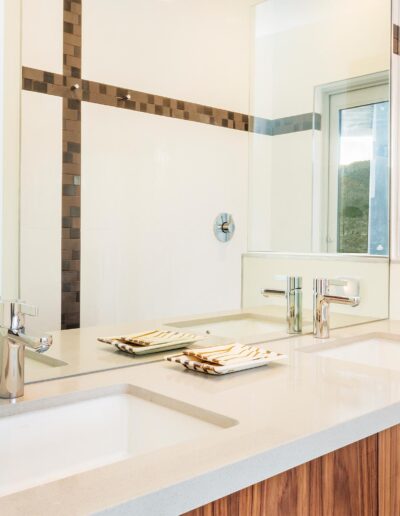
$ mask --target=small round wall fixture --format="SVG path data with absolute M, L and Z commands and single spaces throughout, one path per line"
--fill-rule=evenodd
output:
M 231 240 L 234 234 L 235 230 L 235 224 L 232 215 L 228 213 L 220 213 L 216 218 L 214 222 L 214 233 L 217 239 L 221 242 L 227 242 Z

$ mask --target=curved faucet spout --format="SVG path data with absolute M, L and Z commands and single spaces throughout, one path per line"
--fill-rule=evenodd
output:
M 360 297 L 358 294 L 359 288 L 359 284 L 357 280 L 343 278 L 334 280 L 324 279 L 314 279 L 313 298 L 313 328 L 315 337 L 324 339 L 329 337 L 330 304 L 340 304 L 355 307 L 360 304 Z M 341 287 L 347 291 L 340 293 L 333 291 L 332 287 Z M 356 290 L 356 295 L 349 295 L 349 289 Z
M 11 333 L 9 337 L 24 346 L 26 346 L 39 353 L 43 353 L 47 351 L 51 347 L 52 343 L 52 335 L 47 335 L 40 337 L 35 337 L 27 335 L 19 332 L 18 334 Z
M 6 308 L 5 320 L 0 327 L 0 398 L 11 399 L 17 398 L 24 395 L 24 380 L 25 348 L 27 347 L 39 353 L 43 353 L 47 351 L 52 344 L 52 335 L 45 335 L 41 337 L 36 337 L 25 334 L 24 319 L 24 315 L 30 315 L 37 314 L 37 310 L 19 301 L 2 303 Z

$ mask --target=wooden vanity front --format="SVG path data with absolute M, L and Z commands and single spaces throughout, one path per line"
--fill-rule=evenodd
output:
M 276 476 L 190 512 L 184 516 L 400 516 L 400 424 L 387 430 L 371 436 L 285 472 Z

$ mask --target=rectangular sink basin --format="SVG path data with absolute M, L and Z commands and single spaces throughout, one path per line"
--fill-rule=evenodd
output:
M 331 342 L 323 342 L 309 346 L 298 350 L 303 352 L 310 353 L 320 356 L 364 365 L 400 371 L 400 335 L 385 333 L 372 333 L 352 338 L 344 339 Z
M 237 421 L 165 396 L 129 385 L 122 385 L 100 390 L 77 393 L 13 405 L 0 406 L 0 455 L 1 459 L 0 476 L 0 496 L 140 455 L 210 434 L 235 425 Z M 21 413 L 13 414 L 17 410 Z
M 227 316 L 220 316 L 203 319 L 198 319 L 168 323 L 168 326 L 179 328 L 187 328 L 194 332 L 199 333 L 207 334 L 219 337 L 224 337 L 238 339 L 260 335 L 260 336 L 274 332 L 286 332 L 286 320 L 283 318 L 247 313 L 248 314 L 242 314 Z

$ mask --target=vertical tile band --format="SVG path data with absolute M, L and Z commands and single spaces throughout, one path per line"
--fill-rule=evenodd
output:
M 64 0 L 63 41 L 63 82 L 66 94 L 63 98 L 62 171 L 62 290 L 61 329 L 79 328 L 80 324 L 80 292 L 81 252 L 81 89 L 82 85 L 81 76 L 81 35 L 82 19 L 81 0 Z
M 400 29 L 399 25 L 395 24 L 393 24 L 393 53 L 399 55 L 400 55 L 400 46 L 399 42 L 400 36 Z

